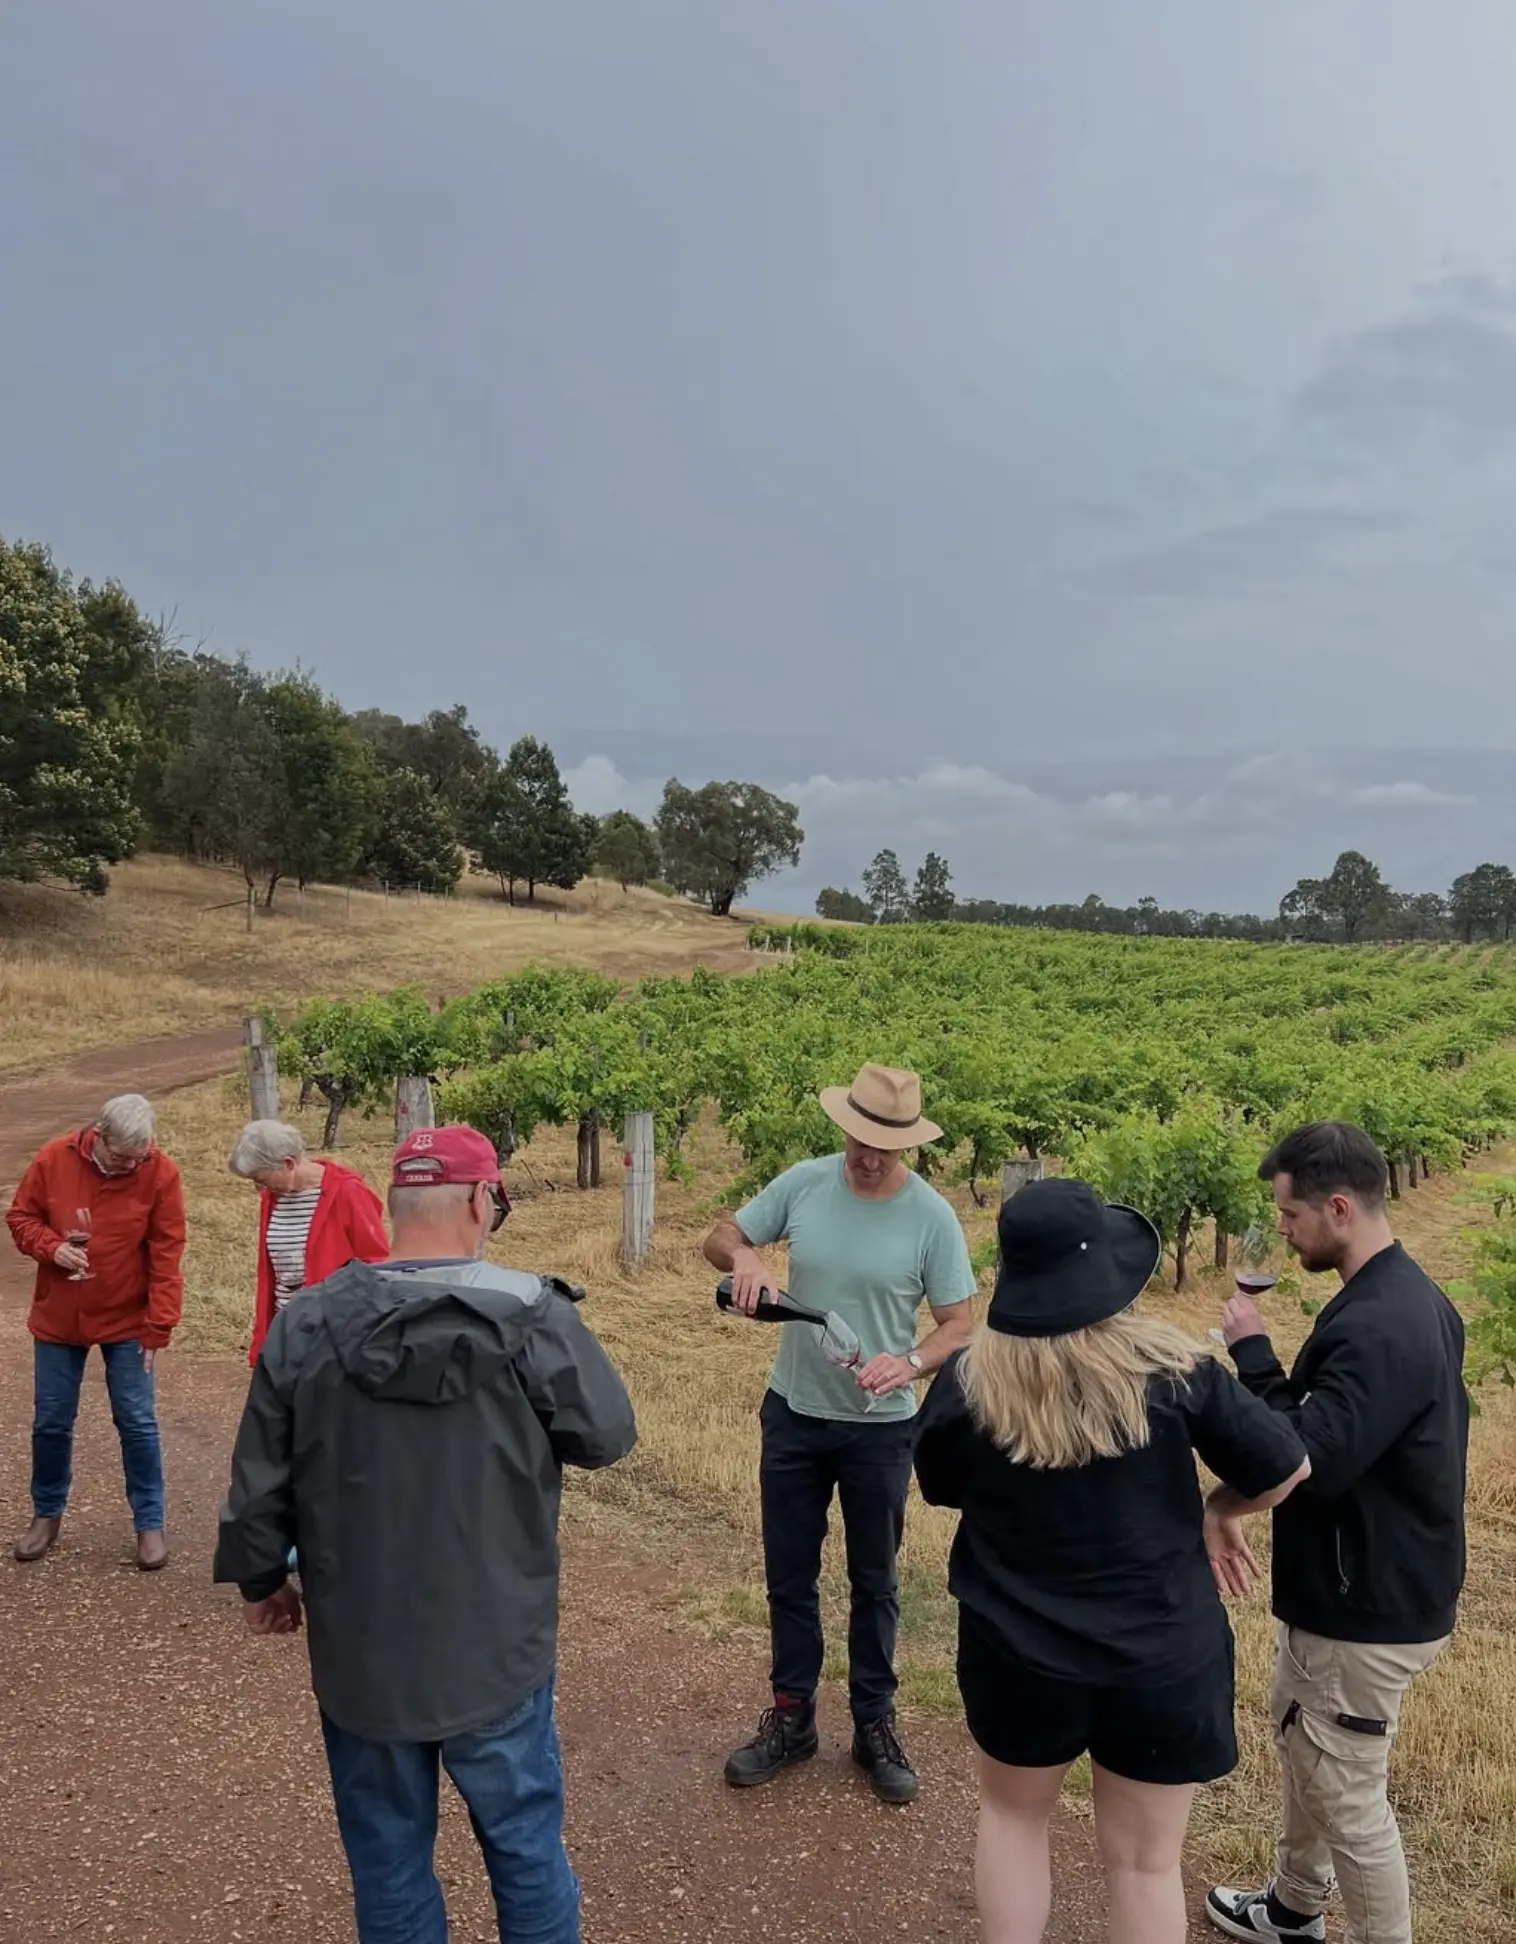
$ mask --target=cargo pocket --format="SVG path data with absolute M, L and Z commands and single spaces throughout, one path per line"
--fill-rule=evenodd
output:
M 1349 1844 L 1382 1817 L 1390 1746 L 1389 1734 L 1351 1725 L 1300 1709 L 1285 1737 L 1291 1776 L 1303 1808 L 1324 1834 L 1338 1842 Z

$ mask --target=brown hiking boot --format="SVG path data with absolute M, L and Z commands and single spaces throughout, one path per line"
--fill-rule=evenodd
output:
M 20 1563 L 33 1563 L 42 1559 L 56 1544 L 60 1531 L 62 1522 L 61 1518 L 36 1518 L 26 1533 L 14 1546 L 14 1559 Z
M 137 1536 L 136 1561 L 139 1571 L 154 1572 L 162 1569 L 168 1562 L 169 1554 L 165 1536 L 162 1530 L 140 1532 Z

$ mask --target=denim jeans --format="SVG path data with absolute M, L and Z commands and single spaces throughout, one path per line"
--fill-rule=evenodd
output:
M 113 1418 L 120 1440 L 126 1491 L 138 1533 L 161 1530 L 165 1524 L 163 1468 L 152 1375 L 144 1369 L 141 1344 L 130 1341 L 101 1345 Z M 31 1491 L 36 1518 L 60 1518 L 65 1510 L 70 1490 L 73 1437 L 82 1381 L 89 1353 L 87 1347 L 34 1341 L 34 1408 Z
M 490 1876 L 502 1944 L 580 1944 L 579 1888 L 562 1843 L 563 1783 L 551 1680 L 504 1719 L 490 1727 L 433 1744 L 377 1743 L 354 1737 L 321 1716 L 338 1824 L 352 1877 L 359 1944 L 448 1944 L 447 1919 L 433 1861 L 438 1822 L 439 1768 L 447 1772 L 465 1803 Z
M 820 1680 L 824 1655 L 818 1579 L 833 1493 L 840 1499 L 851 1600 L 849 1632 L 849 1691 L 854 1721 L 862 1726 L 890 1712 L 897 1686 L 893 1663 L 899 1616 L 897 1565 L 912 1465 L 913 1419 L 847 1422 L 811 1418 L 795 1412 L 772 1390 L 762 1406 L 760 1481 L 765 1572 L 771 1620 L 772 1684 L 776 1694 L 812 1698 Z

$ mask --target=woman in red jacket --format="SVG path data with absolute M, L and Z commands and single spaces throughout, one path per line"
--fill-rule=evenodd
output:
M 333 1161 L 309 1158 L 300 1130 L 274 1120 L 257 1120 L 246 1125 L 228 1162 L 233 1174 L 256 1183 L 261 1193 L 256 1307 L 249 1362 L 255 1364 L 274 1317 L 299 1290 L 321 1281 L 350 1261 L 380 1262 L 390 1253 L 379 1197 L 357 1172 Z

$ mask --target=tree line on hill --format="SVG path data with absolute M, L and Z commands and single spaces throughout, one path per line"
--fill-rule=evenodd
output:
M 984 900 L 959 901 L 953 894 L 950 868 L 942 857 L 930 851 L 909 886 L 895 851 L 882 850 L 863 873 L 861 893 L 825 887 L 816 898 L 816 912 L 823 918 L 867 924 L 948 921 L 1132 935 L 1326 943 L 1510 940 L 1516 928 L 1516 871 L 1503 864 L 1483 863 L 1460 875 L 1447 892 L 1399 892 L 1386 883 L 1377 865 L 1357 851 L 1343 852 L 1326 878 L 1298 880 L 1273 917 L 1166 909 L 1149 896 L 1128 907 L 1110 906 L 1094 893 L 1078 903 L 1035 906 Z
M 751 884 L 798 860 L 803 837 L 796 806 L 749 782 L 712 782 L 695 789 L 670 778 L 652 824 L 623 809 L 598 819 L 575 811 L 551 748 L 531 734 L 520 737 L 503 758 L 484 741 L 461 703 L 412 723 L 373 707 L 350 713 L 303 671 L 263 674 L 245 661 L 180 647 L 113 582 L 74 581 L 44 547 L 0 539 L 0 880 L 61 879 L 95 895 L 106 890 L 108 867 L 148 846 L 235 868 L 266 906 L 284 882 L 374 883 L 447 894 L 468 867 L 496 877 L 509 902 L 544 885 L 570 888 L 591 872 L 632 885 L 656 884 L 726 915 Z

